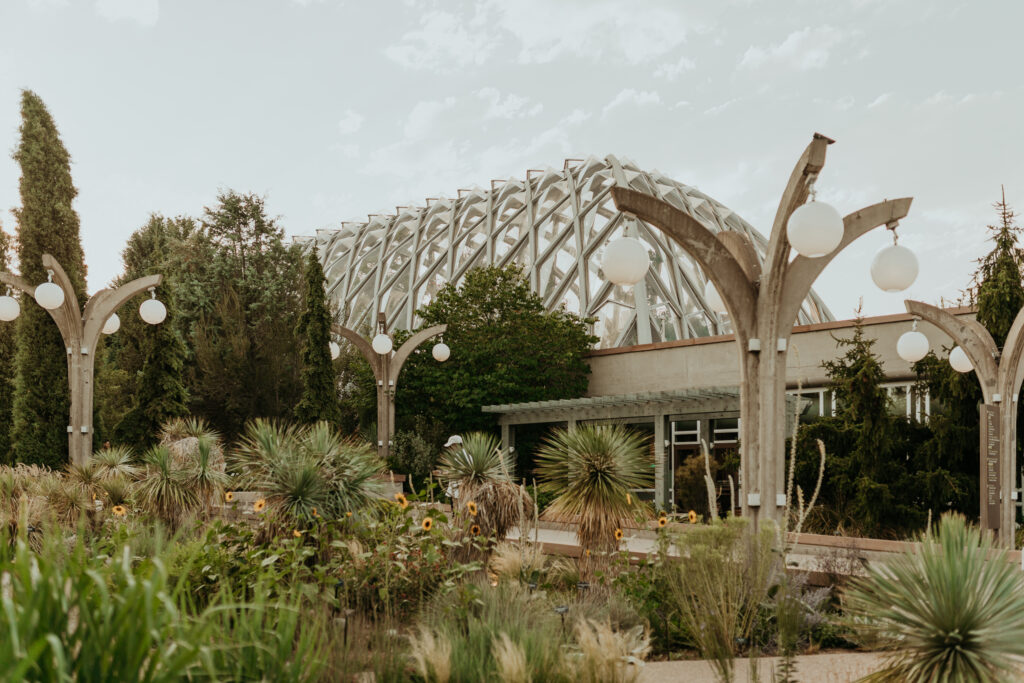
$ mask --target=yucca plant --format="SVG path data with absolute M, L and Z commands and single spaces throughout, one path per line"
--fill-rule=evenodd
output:
M 135 485 L 133 493 L 136 501 L 172 527 L 177 526 L 183 518 L 198 508 L 201 503 L 198 493 L 186 484 L 184 472 L 175 468 L 172 454 L 167 446 L 159 445 L 150 449 L 143 455 L 144 471 Z
M 631 500 L 630 489 L 651 487 L 652 476 L 645 437 L 620 425 L 605 426 L 580 426 L 571 430 L 556 430 L 542 445 L 536 456 L 540 490 L 556 495 L 544 516 L 555 521 L 578 522 L 577 537 L 583 551 L 612 551 L 617 548 L 616 530 L 620 530 L 627 520 L 634 518 L 639 508 Z
M 204 434 L 196 437 L 195 450 L 187 460 L 182 468 L 181 473 L 183 484 L 194 493 L 205 508 L 214 500 L 220 500 L 230 480 L 226 473 L 223 457 L 218 457 L 219 451 L 219 446 L 215 438 L 209 435 Z
M 95 464 L 98 476 L 100 480 L 115 478 L 131 479 L 138 474 L 139 469 L 134 463 L 135 457 L 133 452 L 130 448 L 123 446 L 114 446 L 102 450 L 94 454 L 92 460 Z
M 248 424 L 241 440 L 231 457 L 232 465 L 238 473 L 240 487 L 263 493 L 269 508 L 269 517 L 281 524 L 303 524 L 315 517 L 336 518 L 363 508 L 382 491 L 382 485 L 375 477 L 384 469 L 370 446 L 341 437 L 327 423 L 318 423 L 308 427 L 287 426 L 260 419 Z
M 99 486 L 105 509 L 111 508 L 115 506 L 126 506 L 129 504 L 131 489 L 129 482 L 125 479 L 121 477 L 112 477 L 100 480 Z
M 970 681 L 991 682 L 1017 680 L 1021 677 L 1021 659 L 1024 655 L 1024 574 L 993 547 L 991 536 L 968 524 L 962 515 L 944 514 L 936 532 L 926 533 L 919 548 L 885 562 L 869 565 L 866 577 L 852 580 L 845 593 L 845 605 L 857 628 L 880 641 L 893 650 L 885 668 L 864 680 L 921 682 L 930 681 Z
M 470 517 L 472 524 L 479 526 L 481 534 L 502 541 L 512 527 L 521 521 L 524 515 L 532 515 L 534 507 L 533 500 L 524 489 L 512 480 L 513 463 L 508 452 L 501 449 L 497 438 L 490 434 L 478 432 L 463 435 L 463 443 L 452 446 L 443 453 L 440 462 L 440 473 L 443 480 L 452 484 L 457 493 L 453 502 L 456 514 L 463 519 Z

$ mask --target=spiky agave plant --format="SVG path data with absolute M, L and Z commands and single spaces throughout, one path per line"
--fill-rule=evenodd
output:
M 225 471 L 223 456 L 219 457 L 219 444 L 215 438 L 206 434 L 202 434 L 197 437 L 195 450 L 187 460 L 181 471 L 181 475 L 184 485 L 193 491 L 206 510 L 213 499 L 220 500 L 224 490 L 229 485 L 229 479 Z
M 100 481 L 113 478 L 131 479 L 138 474 L 139 468 L 134 464 L 135 458 L 134 453 L 130 448 L 123 446 L 115 446 L 101 450 L 93 455 L 92 460 L 95 464 Z
M 520 521 L 522 515 L 532 515 L 534 503 L 528 494 L 512 480 L 513 464 L 509 453 L 501 449 L 495 436 L 480 431 L 463 435 L 463 443 L 452 446 L 443 453 L 440 462 L 440 472 L 443 480 L 457 484 L 458 496 L 455 502 L 457 515 L 471 516 L 485 537 L 493 536 L 499 541 L 503 540 L 513 525 Z
M 611 551 L 617 547 L 616 530 L 635 515 L 637 508 L 629 503 L 631 489 L 650 487 L 652 476 L 647 454 L 647 438 L 620 425 L 604 426 L 581 426 L 571 430 L 557 430 L 545 440 L 536 456 L 540 490 L 556 495 L 545 515 L 554 521 L 578 521 L 577 537 L 582 550 Z
M 881 639 L 893 652 L 885 668 L 864 679 L 874 681 L 972 681 L 991 682 L 1017 680 L 1021 675 L 1021 659 L 1024 655 L 1024 574 L 992 547 L 992 537 L 969 525 L 961 515 L 945 514 L 940 521 L 937 532 L 927 533 L 918 549 L 883 563 L 869 565 L 866 577 L 853 580 L 845 593 L 846 608 L 862 630 Z

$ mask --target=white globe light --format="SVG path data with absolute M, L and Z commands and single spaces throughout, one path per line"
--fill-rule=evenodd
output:
M 101 333 L 109 335 L 118 331 L 120 327 L 120 322 L 119 317 L 115 312 L 106 320 Z
M 0 321 L 12 321 L 16 319 L 20 313 L 20 304 L 16 299 L 8 295 L 0 296 Z
M 605 249 L 602 266 L 605 278 L 616 285 L 633 285 L 642 280 L 646 274 L 650 265 L 650 257 L 647 249 L 639 240 L 629 237 L 624 237 L 609 243 Z
M 950 352 L 949 359 L 950 364 L 956 372 L 965 373 L 972 371 L 973 367 L 967 355 L 961 347 L 957 346 Z
M 57 284 L 50 282 L 45 282 L 36 287 L 34 297 L 39 305 L 48 310 L 53 310 L 58 308 L 64 303 L 65 297 L 63 290 Z
M 929 350 L 929 342 L 926 336 L 922 333 L 914 330 L 905 333 L 898 339 L 897 346 L 897 354 L 904 360 L 911 363 L 917 362 L 926 356 Z
M 434 359 L 439 362 L 445 362 L 450 356 L 450 348 L 445 343 L 441 342 L 433 346 L 432 353 Z
M 374 351 L 379 354 L 382 355 L 389 353 L 393 347 L 393 343 L 391 339 L 388 335 L 382 333 L 376 335 L 372 340 L 371 344 Z
M 799 207 L 791 214 L 787 224 L 787 236 L 791 246 L 801 255 L 812 258 L 823 256 L 833 251 L 841 243 L 844 233 L 844 222 L 837 210 L 830 205 L 822 202 L 811 201 Z
M 335 341 L 330 341 L 329 344 L 330 355 L 332 360 L 336 360 L 340 354 L 340 347 Z
M 166 318 L 167 312 L 165 305 L 157 299 L 148 299 L 141 304 L 139 310 L 140 317 L 147 323 L 153 325 L 160 324 Z
M 894 244 L 883 248 L 876 253 L 871 265 L 871 276 L 876 285 L 885 292 L 898 292 L 907 289 L 915 280 L 918 274 L 918 262 L 916 257 L 910 249 L 898 244 Z
M 716 313 L 723 312 L 727 310 L 723 300 L 717 289 L 709 283 L 705 290 L 705 300 L 708 306 Z

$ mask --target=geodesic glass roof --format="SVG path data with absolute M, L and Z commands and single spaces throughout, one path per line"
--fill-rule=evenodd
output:
M 385 313 L 390 329 L 411 329 L 419 323 L 414 312 L 450 281 L 458 282 L 470 267 L 518 263 L 550 310 L 563 305 L 570 311 L 595 318 L 594 334 L 600 337 L 599 348 L 708 336 L 731 332 L 727 315 L 710 311 L 705 300 L 706 277 L 681 248 L 658 229 L 616 210 L 609 188 L 616 185 L 655 195 L 684 211 L 713 231 L 731 230 L 747 234 L 762 259 L 768 241 L 736 213 L 699 191 L 654 171 L 643 171 L 627 160 L 610 157 L 566 161 L 562 170 L 528 171 L 526 179 L 492 180 L 490 189 L 460 190 L 456 198 L 428 199 L 425 207 L 398 207 L 396 215 L 371 215 L 367 222 L 345 222 L 338 230 L 321 230 L 306 243 L 316 242 L 324 267 L 329 295 L 344 313 L 345 324 L 353 329 L 371 328 L 378 310 Z M 603 279 L 600 266 L 604 245 L 623 235 L 635 236 L 649 247 L 652 265 L 644 281 L 633 287 L 615 286 Z M 832 320 L 832 315 L 813 290 L 800 311 L 798 325 Z

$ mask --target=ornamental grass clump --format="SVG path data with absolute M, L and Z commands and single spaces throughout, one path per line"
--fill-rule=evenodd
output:
M 606 426 L 581 426 L 571 430 L 558 430 L 546 440 L 537 454 L 537 467 L 541 491 L 557 496 L 546 510 L 544 517 L 553 521 L 578 522 L 577 536 L 582 550 L 607 553 L 617 549 L 616 530 L 626 526 L 642 509 L 631 500 L 631 489 L 651 487 L 652 475 L 646 437 L 619 425 Z
M 940 519 L 937 532 L 926 532 L 919 548 L 885 562 L 869 565 L 866 577 L 853 579 L 845 592 L 845 606 L 856 628 L 865 636 L 874 637 L 892 652 L 883 669 L 865 679 L 875 681 L 968 681 L 993 682 L 1020 679 L 1024 654 L 1024 573 L 993 546 L 991 536 L 968 524 L 962 515 L 946 514 Z

